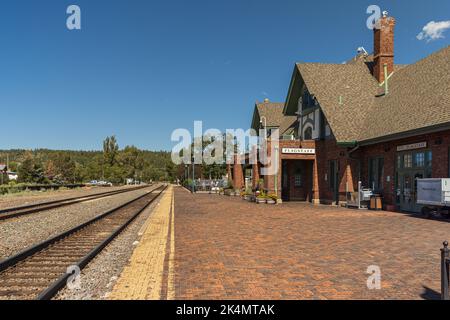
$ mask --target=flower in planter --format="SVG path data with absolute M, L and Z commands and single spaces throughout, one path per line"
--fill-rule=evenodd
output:
M 274 200 L 275 202 L 278 198 L 278 196 L 274 194 L 270 194 L 266 196 L 268 197 L 266 198 Z
M 267 195 L 266 200 L 267 198 L 267 203 L 270 204 L 276 204 L 278 199 L 277 195 L 273 194 L 269 194 L 271 195 Z

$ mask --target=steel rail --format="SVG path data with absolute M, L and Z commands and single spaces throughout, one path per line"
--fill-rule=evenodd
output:
M 50 248 L 54 245 L 57 246 L 58 242 L 68 240 L 72 236 L 76 237 L 78 232 L 90 226 L 95 226 L 95 223 L 101 222 L 104 218 L 107 224 L 107 218 L 116 213 L 120 214 L 120 210 L 125 208 L 154 193 L 156 191 L 160 192 L 154 196 L 128 218 L 108 236 L 98 244 L 76 263 L 71 263 L 66 266 L 78 266 L 81 270 L 105 247 L 113 240 L 163 193 L 166 189 L 168 185 L 163 185 L 155 188 L 147 193 L 127 202 L 92 219 L 52 238 L 29 248 L 15 255 L 0 262 L 0 280 L 2 280 L 2 276 L 11 269 L 13 272 L 18 271 L 13 268 L 20 268 L 19 264 L 36 255 L 43 253 L 45 258 L 45 250 Z M 63 271 L 58 279 L 37 294 L 37 299 L 42 300 L 47 300 L 52 298 L 60 290 L 66 285 L 67 281 L 71 275 Z
M 76 197 L 68 198 L 46 202 L 38 203 L 33 204 L 24 206 L 7 208 L 7 209 L 0 210 L 0 221 L 34 213 L 45 211 L 75 204 L 102 198 L 114 195 L 135 191 L 146 188 L 151 187 L 149 185 L 132 188 L 117 190 Z

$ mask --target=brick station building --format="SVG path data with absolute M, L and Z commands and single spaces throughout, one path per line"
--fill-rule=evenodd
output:
M 295 65 L 285 103 L 273 103 L 267 100 L 256 104 L 252 124 L 253 129 L 267 128 L 269 146 L 271 131 L 279 129 L 280 141 L 276 156 L 280 169 L 277 175 L 261 177 L 268 192 L 275 193 L 285 201 L 308 201 L 314 203 L 336 204 L 345 202 L 348 194 L 357 190 L 359 181 L 382 195 L 384 204 L 394 206 L 399 210 L 412 211 L 421 210 L 416 204 L 416 188 L 415 179 L 431 177 L 442 178 L 449 177 L 450 129 L 450 47 L 445 48 L 411 65 L 395 65 L 394 60 L 394 39 L 395 19 L 386 15 L 379 20 L 379 28 L 374 30 L 374 55 L 362 52 L 345 64 L 299 63 Z M 232 171 L 235 187 L 243 187 L 245 166 L 236 165 Z M 261 164 L 252 166 L 253 188 L 257 185 L 260 176 Z

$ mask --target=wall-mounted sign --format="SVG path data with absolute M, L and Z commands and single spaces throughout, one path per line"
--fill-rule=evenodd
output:
M 427 142 L 419 142 L 421 143 L 416 143 L 407 145 L 397 146 L 397 151 L 399 152 L 403 151 L 419 149 L 428 147 L 427 146 Z
M 297 148 L 283 148 L 282 151 L 283 154 L 315 154 L 315 149 Z

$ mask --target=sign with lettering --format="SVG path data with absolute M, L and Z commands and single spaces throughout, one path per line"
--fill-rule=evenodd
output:
M 283 148 L 282 151 L 283 154 L 315 154 L 315 149 L 297 148 Z
M 418 142 L 420 143 L 416 143 L 407 145 L 397 146 L 397 151 L 400 152 L 405 151 L 419 149 L 428 147 L 427 146 L 427 142 Z

